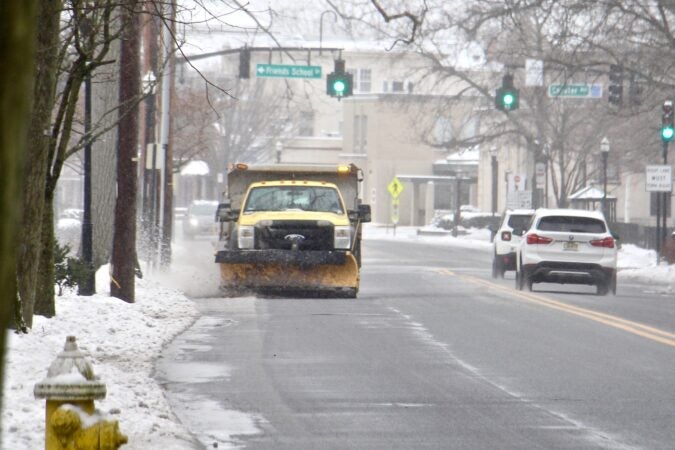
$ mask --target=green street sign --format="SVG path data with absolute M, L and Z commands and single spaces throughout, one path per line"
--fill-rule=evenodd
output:
M 548 86 L 548 97 L 565 97 L 588 98 L 602 98 L 602 85 L 598 84 L 552 84 Z
M 286 65 L 264 64 L 256 64 L 256 77 L 283 78 L 307 78 L 316 79 L 321 78 L 321 66 L 297 65 Z

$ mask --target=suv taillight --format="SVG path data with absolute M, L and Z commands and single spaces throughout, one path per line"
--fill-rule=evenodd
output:
M 550 238 L 545 237 L 532 233 L 533 234 L 528 234 L 526 237 L 526 243 L 531 245 L 542 244 L 548 244 L 554 241 Z
M 612 237 L 607 237 L 602 239 L 592 240 L 590 242 L 591 245 L 597 247 L 614 248 L 615 244 L 614 238 Z
M 501 237 L 502 241 L 510 241 L 512 236 L 510 231 L 504 231 L 501 233 Z

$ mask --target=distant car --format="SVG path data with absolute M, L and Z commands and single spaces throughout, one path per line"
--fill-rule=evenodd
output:
M 516 270 L 516 251 L 520 243 L 522 235 L 529 226 L 529 224 L 535 211 L 530 209 L 517 209 L 513 210 L 507 210 L 503 215 L 501 224 L 494 237 L 493 244 L 493 253 L 492 274 L 493 278 L 499 277 L 503 278 L 506 270 Z
M 533 283 L 545 282 L 596 285 L 597 295 L 606 295 L 610 292 L 616 294 L 617 278 L 617 244 L 609 229 L 603 214 L 597 211 L 566 209 L 538 209 L 532 219 L 531 225 L 522 238 L 517 254 L 516 288 L 521 290 L 526 288 L 531 291 Z
M 194 200 L 189 206 L 183 220 L 183 234 L 186 239 L 192 239 L 198 236 L 216 235 L 216 220 L 215 216 L 218 205 L 218 201 L 200 200 Z

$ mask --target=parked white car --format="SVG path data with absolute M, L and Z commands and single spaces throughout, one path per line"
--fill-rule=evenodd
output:
M 545 282 L 596 285 L 598 295 L 605 295 L 609 292 L 616 293 L 617 244 L 609 229 L 603 214 L 597 211 L 566 209 L 538 209 L 532 219 L 531 225 L 524 235 L 518 248 L 516 266 L 516 288 L 532 290 L 533 283 Z
M 530 209 L 516 209 L 514 210 L 508 210 L 503 214 L 501 224 L 499 228 L 496 232 L 493 241 L 493 253 L 492 274 L 493 278 L 499 277 L 503 278 L 506 270 L 516 270 L 516 254 L 522 235 L 528 228 L 535 211 Z

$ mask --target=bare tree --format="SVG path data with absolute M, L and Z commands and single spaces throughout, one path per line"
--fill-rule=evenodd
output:
M 390 3 L 386 7 L 376 0 L 357 2 L 329 2 L 344 19 L 370 28 L 371 32 L 387 38 L 392 44 L 423 56 L 429 61 L 422 77 L 441 79 L 438 85 L 460 82 L 465 86 L 453 94 L 456 100 L 481 98 L 482 112 L 477 113 L 485 131 L 470 142 L 455 141 L 443 143 L 449 148 L 493 140 L 512 143 L 526 149 L 531 157 L 530 170 L 534 170 L 534 161 L 541 161 L 550 164 L 555 196 L 560 206 L 565 206 L 569 195 L 588 181 L 596 167 L 590 163 L 599 149 L 599 143 L 603 135 L 622 136 L 613 146 L 623 166 L 629 167 L 644 159 L 634 151 L 646 142 L 658 149 L 655 127 L 645 126 L 645 120 L 659 103 L 652 100 L 672 84 L 673 38 L 671 31 L 673 8 L 666 2 L 568 0 L 564 1 L 526 0 L 452 2 L 432 0 Z M 540 59 L 544 64 L 547 82 L 563 84 L 573 82 L 604 83 L 610 64 L 618 64 L 625 68 L 624 106 L 618 109 L 600 101 L 549 98 L 544 87 L 526 87 L 523 69 L 527 58 Z M 501 81 L 501 75 L 514 74 L 521 96 L 521 110 L 504 114 L 494 109 L 494 94 Z M 485 53 L 478 71 L 460 67 L 453 56 L 468 46 L 477 44 Z

